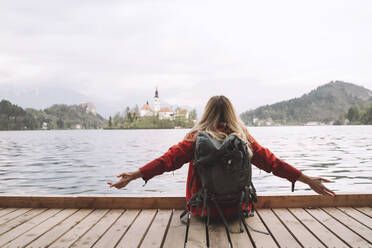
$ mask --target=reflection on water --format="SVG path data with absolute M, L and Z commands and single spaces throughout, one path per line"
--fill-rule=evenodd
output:
M 118 190 L 107 186 L 106 182 L 116 180 L 115 175 L 124 171 L 134 170 L 166 152 L 170 146 L 180 141 L 188 130 L 116 130 L 112 131 L 96 130 L 83 130 L 79 131 L 12 131 L 0 132 L 0 194 L 149 194 L 153 193 L 184 194 L 188 163 L 180 169 L 154 178 L 143 187 L 144 182 L 140 180 L 130 183 L 126 189 Z M 372 183 L 372 126 L 312 126 L 310 127 L 252 127 L 248 129 L 260 144 L 268 148 L 279 157 L 309 175 L 325 177 L 330 179 L 334 182 L 327 185 L 332 189 L 339 192 L 364 192 L 370 190 Z M 258 192 L 290 192 L 290 184 L 287 180 L 276 177 L 254 167 L 253 171 L 254 183 Z M 296 183 L 297 191 L 309 190 L 303 183 Z

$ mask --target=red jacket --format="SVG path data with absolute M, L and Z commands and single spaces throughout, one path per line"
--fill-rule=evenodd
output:
M 196 173 L 190 193 L 189 186 L 194 171 L 192 166 L 194 159 L 194 154 L 195 142 L 191 135 L 187 137 L 182 141 L 175 145 L 169 148 L 167 152 L 160 157 L 148 163 L 139 169 L 141 172 L 145 181 L 146 182 L 153 177 L 160 174 L 178 169 L 184 165 L 184 164 L 189 162 L 188 174 L 186 188 L 186 201 L 188 202 L 193 194 L 200 191 L 201 187 L 200 179 Z M 253 153 L 251 161 L 255 166 L 269 173 L 272 173 L 277 176 L 287 179 L 293 183 L 298 179 L 302 172 L 285 162 L 279 159 L 268 149 L 259 145 L 255 139 L 251 136 L 249 136 Z M 235 208 L 231 209 L 224 209 L 224 215 L 228 215 L 236 213 L 238 209 Z M 201 215 L 201 208 L 190 208 L 194 215 Z M 217 209 L 211 208 L 210 216 L 217 216 L 218 214 Z

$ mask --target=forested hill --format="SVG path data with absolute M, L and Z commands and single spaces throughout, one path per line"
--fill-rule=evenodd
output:
M 84 106 L 76 105 L 64 105 L 62 104 L 54 105 L 44 110 L 29 109 L 24 109 L 6 100 L 2 100 L 0 103 L 0 130 L 26 130 L 49 129 L 92 129 L 101 128 L 106 125 L 106 121 L 102 116 L 88 112 Z
M 340 81 L 331 81 L 331 82 L 321 86 L 307 94 L 300 97 L 289 100 L 276 103 L 275 104 L 262 106 L 256 109 L 247 111 L 240 115 L 241 119 L 248 125 L 277 125 L 299 125 L 311 122 L 319 122 L 328 124 L 335 122 L 339 122 L 344 120 L 349 109 L 354 106 L 362 106 L 372 103 L 372 91 L 361 86 Z

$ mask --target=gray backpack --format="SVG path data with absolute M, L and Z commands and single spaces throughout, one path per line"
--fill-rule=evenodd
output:
M 240 232 L 243 232 L 242 223 L 248 233 L 248 227 L 257 232 L 266 233 L 253 229 L 246 223 L 245 218 L 254 214 L 254 209 L 253 202 L 257 202 L 257 197 L 255 189 L 252 183 L 252 174 L 251 159 L 249 155 L 246 143 L 236 136 L 232 135 L 227 137 L 223 142 L 219 141 L 214 138 L 207 132 L 199 132 L 196 141 L 194 162 L 193 167 L 195 171 L 190 183 L 190 191 L 196 172 L 200 178 L 202 186 L 200 191 L 194 194 L 186 205 L 187 209 L 181 214 L 181 218 L 188 213 L 187 222 L 184 222 L 187 226 L 185 238 L 185 247 L 186 247 L 191 214 L 189 208 L 192 207 L 199 207 L 205 222 L 207 247 L 209 247 L 209 237 L 208 233 L 209 217 L 209 207 L 212 206 L 216 208 L 225 226 L 228 239 L 231 247 L 232 245 L 230 234 L 231 230 L 222 212 L 222 208 L 233 207 L 237 207 L 240 220 Z M 249 214 L 248 209 L 249 203 L 252 203 L 252 209 Z M 242 209 L 243 203 L 246 203 L 246 210 Z

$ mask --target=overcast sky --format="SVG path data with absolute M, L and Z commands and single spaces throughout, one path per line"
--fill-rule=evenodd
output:
M 301 96 L 313 89 L 332 80 L 340 80 L 357 84 L 372 89 L 372 1 L 313 0 L 309 1 L 287 0 L 259 1 L 230 1 L 125 0 L 121 1 L 33 0 L 1 0 L 0 5 L 0 86 L 11 85 L 21 88 L 45 86 L 70 89 L 95 99 L 99 99 L 111 106 L 142 104 L 147 100 L 152 101 L 155 87 L 159 87 L 161 100 L 170 104 L 185 105 L 196 107 L 204 106 L 209 97 L 218 94 L 224 94 L 230 98 L 239 112 L 266 104 Z

